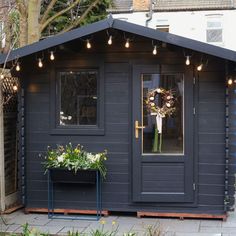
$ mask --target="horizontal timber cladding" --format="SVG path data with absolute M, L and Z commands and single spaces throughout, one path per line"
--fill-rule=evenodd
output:
M 223 207 L 224 203 L 224 198 L 225 180 L 224 182 L 225 174 L 225 77 L 223 72 L 208 71 L 199 73 L 198 84 L 198 151 L 197 149 L 198 157 L 198 203 L 200 207 L 212 206 Z
M 47 177 L 44 173 L 41 163 L 44 159 L 38 155 L 44 152 L 48 145 L 54 147 L 58 144 L 65 144 L 69 142 L 82 144 L 86 149 L 97 152 L 107 149 L 109 153 L 107 164 L 108 173 L 103 185 L 103 208 L 112 211 L 143 211 L 179 212 L 222 214 L 224 210 L 224 187 L 225 127 L 225 80 L 223 71 L 219 65 L 214 68 L 214 60 L 210 68 L 219 70 L 215 72 L 211 69 L 200 73 L 197 80 L 195 92 L 196 120 L 196 140 L 195 151 L 196 191 L 194 203 L 133 203 L 131 195 L 131 166 L 132 162 L 131 143 L 131 111 L 132 93 L 131 82 L 133 65 L 145 63 L 150 59 L 152 63 L 157 63 L 150 57 L 135 57 L 128 54 L 124 57 L 117 53 L 117 58 L 108 56 L 104 64 L 104 95 L 105 99 L 104 104 L 105 130 L 104 135 L 95 136 L 77 135 L 55 135 L 50 133 L 50 120 L 52 115 L 50 110 L 51 94 L 50 88 L 52 80 L 50 71 L 43 70 L 27 74 L 26 85 L 26 136 L 27 200 L 26 207 L 43 208 L 47 207 Z M 68 185 L 69 191 L 62 185 L 58 185 L 55 192 L 56 208 L 90 209 L 95 207 L 94 190 L 87 187 Z M 143 181 L 151 183 L 143 191 L 157 190 L 161 181 L 161 175 L 158 183 L 149 177 L 149 171 L 158 172 L 159 168 L 166 168 L 153 166 L 149 163 L 144 165 L 142 171 Z M 178 179 L 174 179 L 175 173 L 171 173 L 173 177 L 173 186 L 177 191 L 182 192 L 184 187 L 183 182 L 183 176 L 178 175 Z M 183 166 L 179 165 L 176 170 L 182 170 Z M 76 62 L 72 62 L 72 68 L 76 67 Z M 169 165 L 165 171 L 172 171 Z M 86 59 L 81 65 L 86 67 Z M 169 60 L 164 58 L 165 64 Z M 63 61 L 58 64 L 64 65 Z M 230 193 L 234 194 L 231 188 Z

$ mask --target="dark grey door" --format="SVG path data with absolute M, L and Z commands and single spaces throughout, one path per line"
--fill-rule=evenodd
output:
M 135 66 L 133 70 L 133 110 L 132 123 L 133 127 L 132 131 L 133 141 L 132 173 L 133 201 L 142 202 L 192 202 L 194 197 L 194 185 L 193 178 L 194 174 L 193 161 L 193 134 L 194 130 L 193 87 L 193 79 L 191 73 L 185 72 L 185 68 L 180 68 L 168 66 Z

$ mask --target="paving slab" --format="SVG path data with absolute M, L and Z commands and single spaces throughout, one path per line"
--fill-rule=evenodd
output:
M 213 227 L 222 227 L 222 221 L 220 220 L 201 220 L 200 225 L 200 226 Z
M 50 220 L 49 222 L 45 224 L 45 226 L 50 227 L 62 225 L 65 227 L 77 227 L 79 228 L 84 227 L 88 227 L 91 223 L 90 221 L 78 220 L 65 220 L 53 219 L 55 220 Z
M 137 236 L 144 236 L 148 227 L 160 228 L 162 233 L 161 236 L 236 236 L 236 213 L 230 214 L 226 222 L 222 222 L 221 220 L 211 220 L 187 219 L 183 220 L 170 218 L 138 218 L 135 216 L 114 215 L 106 217 L 102 217 L 99 221 L 83 220 L 59 219 L 48 219 L 48 214 L 26 214 L 22 211 L 18 211 L 8 215 L 3 215 L 0 221 L 0 232 L 7 232 L 22 233 L 22 225 L 28 223 L 30 228 L 35 228 L 39 231 L 46 233 L 61 235 L 62 236 L 67 235 L 68 231 L 88 233 L 99 228 L 103 227 L 105 231 L 110 231 L 118 226 L 118 234 L 115 236 L 123 236 L 124 233 L 135 232 Z

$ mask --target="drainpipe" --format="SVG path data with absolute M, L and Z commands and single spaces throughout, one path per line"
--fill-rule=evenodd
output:
M 149 3 L 149 11 L 146 15 L 147 19 L 146 20 L 145 25 L 147 28 L 149 23 L 152 19 L 153 11 L 153 0 L 150 0 Z

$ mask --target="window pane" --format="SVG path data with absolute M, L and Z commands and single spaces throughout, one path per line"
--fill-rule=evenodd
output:
M 97 125 L 97 71 L 81 71 L 79 72 L 61 72 L 60 75 L 60 125 Z
M 143 130 L 143 153 L 146 154 L 158 153 L 161 154 L 183 154 L 183 93 L 184 89 L 183 80 L 183 76 L 177 74 L 173 75 L 147 74 L 143 74 L 143 124 L 145 127 Z
M 207 27 L 210 28 L 222 28 L 222 23 L 219 21 L 208 21 L 207 23 Z
M 222 29 L 216 29 L 214 30 L 207 30 L 207 42 L 222 42 Z

